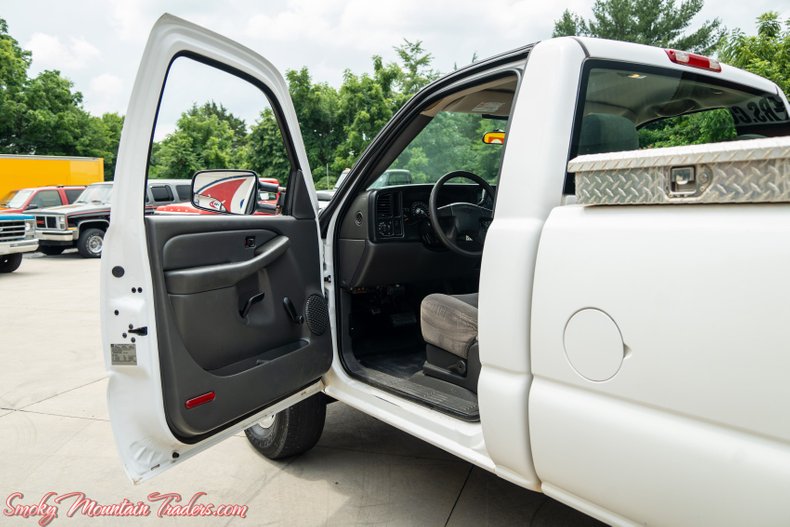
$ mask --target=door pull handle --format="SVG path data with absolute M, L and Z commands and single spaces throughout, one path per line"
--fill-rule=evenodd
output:
M 246 302 L 243 308 L 240 312 L 240 316 L 243 318 L 246 318 L 254 304 L 258 303 L 264 299 L 265 293 L 261 292 L 249 298 Z

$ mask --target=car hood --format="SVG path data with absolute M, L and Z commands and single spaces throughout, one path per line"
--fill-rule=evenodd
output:
M 25 209 L 17 208 L 4 208 L 0 207 L 0 214 L 4 215 L 11 214 L 16 214 L 20 213 Z
M 37 215 L 69 215 L 79 213 L 106 210 L 110 208 L 110 204 L 80 203 L 72 203 L 74 204 L 64 205 L 46 208 L 31 211 L 32 214 Z

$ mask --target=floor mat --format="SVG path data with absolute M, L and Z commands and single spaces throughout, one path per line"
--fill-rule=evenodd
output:
M 373 369 L 400 378 L 408 378 L 421 371 L 426 357 L 424 349 L 418 347 L 409 349 L 394 351 L 390 351 L 380 354 L 369 354 L 360 358 L 361 364 L 367 368 Z

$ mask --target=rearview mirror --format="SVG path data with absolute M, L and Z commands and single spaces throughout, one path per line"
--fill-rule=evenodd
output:
M 245 170 L 221 170 L 201 170 L 194 174 L 192 181 L 192 203 L 196 208 L 212 212 L 240 215 L 251 214 L 255 208 L 258 189 L 258 176 L 253 171 Z

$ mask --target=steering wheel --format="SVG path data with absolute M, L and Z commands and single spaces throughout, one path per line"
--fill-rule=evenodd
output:
M 482 204 L 486 200 L 481 200 L 481 204 L 463 202 L 457 202 L 437 207 L 438 196 L 445 183 L 453 178 L 462 178 L 470 180 L 478 184 L 491 198 L 492 204 L 494 199 L 494 190 L 486 181 L 476 174 L 466 171 L 458 170 L 447 173 L 437 181 L 430 195 L 429 202 L 429 216 L 432 227 L 440 241 L 449 249 L 458 254 L 468 257 L 478 258 L 482 255 L 484 241 L 488 227 L 493 219 L 493 211 Z

